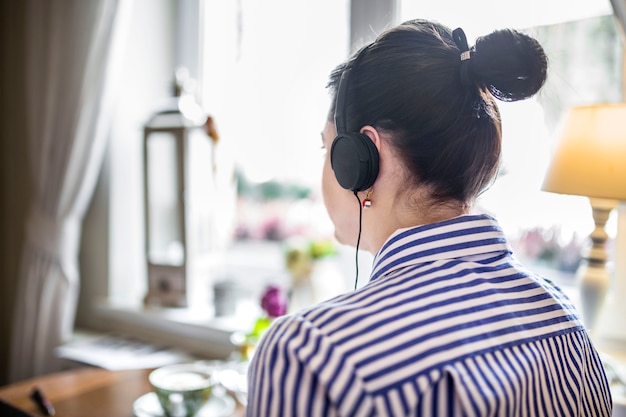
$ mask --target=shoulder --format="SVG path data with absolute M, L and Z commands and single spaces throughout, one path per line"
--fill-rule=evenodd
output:
M 284 416 L 333 414 L 329 410 L 339 410 L 341 415 L 353 415 L 356 409 L 372 407 L 370 398 L 362 398 L 365 392 L 364 385 L 331 336 L 305 315 L 298 313 L 280 317 L 268 330 L 261 340 L 252 358 L 248 375 L 249 395 L 248 400 L 255 410 L 261 410 L 258 415 L 279 415 Z
M 254 356 L 258 360 L 262 360 L 276 363 L 282 360 L 296 361 L 307 364 L 310 368 L 315 368 L 326 361 L 331 353 L 336 347 L 337 340 L 333 337 L 334 329 L 330 324 L 336 319 L 337 315 L 341 315 L 352 309 L 350 302 L 328 301 L 294 313 L 279 317 L 273 323 L 259 343 Z
M 337 405 L 350 416 L 354 408 L 368 407 L 370 400 L 363 397 L 366 391 L 364 383 L 357 372 L 347 344 L 348 340 L 338 330 L 347 325 L 346 320 L 350 321 L 354 318 L 348 313 L 359 310 L 355 305 L 354 299 L 358 292 L 335 298 L 295 313 L 280 317 L 275 321 L 262 338 L 254 353 L 250 364 L 249 383 L 251 387 L 273 387 L 253 389 L 262 401 L 281 403 L 288 402 L 297 397 L 303 402 L 309 401 L 311 396 L 315 397 L 317 402 L 321 401 L 327 408 Z M 351 401 L 360 398 L 358 404 Z

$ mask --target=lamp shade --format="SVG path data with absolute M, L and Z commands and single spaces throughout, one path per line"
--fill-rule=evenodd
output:
M 615 103 L 573 107 L 565 114 L 558 131 L 558 143 L 547 171 L 542 188 L 545 191 L 566 194 L 580 195 L 595 198 L 626 201 L 626 103 Z

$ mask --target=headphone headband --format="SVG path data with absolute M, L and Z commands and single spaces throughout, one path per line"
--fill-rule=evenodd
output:
M 337 135 L 334 140 L 330 151 L 331 165 L 337 180 L 343 188 L 356 192 L 370 188 L 376 180 L 379 169 L 379 156 L 378 151 L 372 140 L 367 135 L 356 132 L 352 133 L 347 132 L 346 121 L 347 97 L 348 85 L 351 69 L 349 66 L 342 72 L 337 89 L 334 118 Z M 358 61 L 361 55 L 361 51 L 354 62 Z
M 337 92 L 334 117 L 335 127 L 336 125 L 337 134 L 341 134 L 346 133 L 346 105 L 347 87 L 350 73 L 351 69 L 348 68 L 343 71 L 338 85 Z

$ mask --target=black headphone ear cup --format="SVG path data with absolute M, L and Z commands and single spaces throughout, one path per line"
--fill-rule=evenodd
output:
M 330 158 L 331 166 L 340 185 L 344 188 L 353 191 L 362 191 L 371 187 L 375 181 L 377 177 L 379 169 L 379 153 L 374 143 L 367 135 L 359 133 L 351 133 L 347 134 L 339 134 L 334 140 L 330 152 Z

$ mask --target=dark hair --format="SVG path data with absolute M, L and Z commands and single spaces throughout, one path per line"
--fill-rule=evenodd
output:
M 547 75 L 547 58 L 540 44 L 529 36 L 515 30 L 499 30 L 478 39 L 471 49 L 471 59 L 462 64 L 467 65 L 469 83 L 461 80 L 461 51 L 453 39 L 451 30 L 439 23 L 423 20 L 411 20 L 384 32 L 373 42 L 354 54 L 351 59 L 335 68 L 331 74 L 328 86 L 335 96 L 340 77 L 344 70 L 351 68 L 350 80 L 346 94 L 345 122 L 348 132 L 355 132 L 367 124 L 392 134 L 392 144 L 413 176 L 411 182 L 426 184 L 432 188 L 434 198 L 439 201 L 456 200 L 466 203 L 472 200 L 489 186 L 498 171 L 501 149 L 501 119 L 494 97 L 506 101 L 525 99 L 537 93 L 544 83 Z M 334 113 L 334 104 L 330 116 Z

